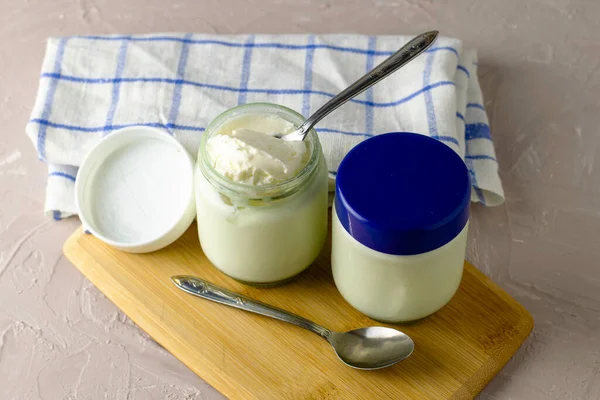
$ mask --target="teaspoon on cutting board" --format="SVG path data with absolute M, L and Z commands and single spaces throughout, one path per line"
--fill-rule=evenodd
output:
M 414 349 L 414 343 L 409 336 L 395 329 L 384 327 L 370 327 L 357 329 L 346 332 L 334 332 L 300 316 L 255 300 L 220 287 L 195 277 L 182 275 L 170 277 L 176 286 L 185 292 L 222 304 L 270 317 L 299 326 L 324 338 L 333 348 L 340 360 L 350 367 L 366 370 L 372 370 L 391 366 L 405 359 L 411 355 Z
M 309 117 L 295 130 L 288 134 L 279 133 L 272 136 L 287 141 L 297 141 L 304 140 L 308 133 L 314 126 L 317 123 L 330 113 L 336 109 L 408 63 L 430 47 L 437 38 L 439 33 L 438 31 L 431 31 L 419 35 L 414 38 L 392 55 L 344 90 L 330 100 Z

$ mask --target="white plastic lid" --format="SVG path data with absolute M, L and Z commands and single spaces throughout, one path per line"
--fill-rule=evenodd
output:
M 186 231 L 195 217 L 194 184 L 194 165 L 190 156 L 183 146 L 169 134 L 153 128 L 143 127 L 132 127 L 115 131 L 100 141 L 86 156 L 79 170 L 76 183 L 76 202 L 80 218 L 85 229 L 101 240 L 114 247 L 131 252 L 150 252 L 166 246 L 174 241 Z

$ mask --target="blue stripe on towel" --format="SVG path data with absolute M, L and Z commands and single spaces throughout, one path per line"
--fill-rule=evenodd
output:
M 426 109 L 426 113 L 429 129 L 429 136 L 436 138 L 438 137 L 437 125 L 433 100 L 432 94 L 428 91 L 424 93 Z M 425 66 L 423 74 L 423 83 L 424 87 L 428 87 L 430 85 L 430 81 L 433 63 L 435 55 L 434 53 L 429 53 L 426 57 Z
M 106 126 L 111 126 L 113 123 L 114 116 L 119 99 L 120 91 L 120 82 L 119 80 L 122 76 L 124 70 L 129 40 L 129 38 L 124 38 L 121 45 L 117 59 L 117 63 L 115 75 L 115 79 L 113 83 L 112 82 L 113 86 L 111 102 L 105 123 Z
M 466 155 L 465 158 L 473 160 L 490 160 L 496 162 L 497 162 L 496 158 L 493 157 L 488 155 Z
M 242 43 L 222 40 L 206 39 L 199 39 L 195 40 L 172 36 L 132 36 L 130 40 L 143 42 L 162 41 L 167 41 L 206 45 L 218 45 L 228 47 L 259 48 L 274 48 L 288 50 L 306 50 L 310 48 L 316 49 L 319 48 L 343 52 L 347 52 L 359 54 L 371 54 L 375 56 L 391 56 L 395 51 L 373 51 L 352 47 L 339 46 L 326 44 L 317 44 L 297 45 L 273 42 L 255 43 Z M 85 35 L 83 36 L 77 36 L 74 38 L 85 40 L 98 40 L 105 41 L 122 40 L 128 36 L 107 36 Z M 449 51 L 453 53 L 458 57 L 459 53 L 454 47 L 447 46 L 429 48 L 426 52 Z
M 174 125 L 178 117 L 181 100 L 182 87 L 182 83 L 176 83 L 175 85 L 171 107 L 169 115 L 169 125 Z M 184 76 L 189 52 L 189 43 L 183 41 L 177 70 L 176 74 L 178 81 L 183 81 Z M 185 38 L 189 39 L 193 35 L 187 34 Z M 173 133 L 172 129 L 168 130 L 172 135 Z
M 472 123 L 470 124 L 466 124 L 465 129 L 465 139 L 468 140 L 479 139 L 483 139 L 492 140 L 491 137 L 490 128 L 488 124 L 482 123 Z
M 51 116 L 52 105 L 58 83 L 58 79 L 52 79 L 50 82 L 48 92 L 47 92 L 43 110 L 41 115 L 41 119 L 47 119 Z M 69 38 L 62 38 L 59 42 L 57 48 L 53 72 L 60 75 L 62 66 L 62 62 L 64 55 L 65 47 Z M 45 161 L 46 157 L 46 152 L 45 145 L 47 128 L 42 126 L 39 131 L 37 139 L 37 143 L 38 155 L 40 159 Z
M 254 40 L 254 35 L 250 35 L 247 40 L 242 63 L 241 81 L 240 86 L 240 91 L 238 97 L 238 105 L 244 104 L 246 103 L 247 95 L 248 84 L 250 75 L 250 71 L 252 56 L 252 52 Z
M 372 134 L 356 132 L 352 132 L 339 130 L 326 128 L 316 128 L 317 132 L 336 133 L 337 133 L 350 136 L 356 136 L 371 137 L 374 135 Z
M 482 191 L 478 186 L 478 184 L 472 161 L 470 158 L 465 158 L 465 163 L 467 166 L 471 180 L 471 184 L 474 191 L 475 191 L 476 195 L 480 202 L 484 205 L 486 204 L 485 198 Z
M 457 68 L 457 70 L 459 70 L 463 72 L 467 75 L 468 78 L 470 78 L 470 74 L 467 68 L 461 65 L 458 65 Z
M 373 88 L 368 88 L 365 95 L 367 101 L 365 113 L 365 127 L 367 134 L 372 134 L 373 130 L 374 120 L 373 122 L 374 114 L 374 107 L 369 104 L 374 104 L 374 99 Z M 371 53 L 367 55 L 366 66 L 366 72 L 370 71 L 373 67 L 374 61 L 374 57 L 373 53 L 376 49 L 376 36 L 369 36 L 368 41 L 368 49 Z
M 482 110 L 485 111 L 485 107 L 481 104 L 477 103 L 468 103 L 466 107 L 469 108 L 477 108 Z
M 314 51 L 314 47 L 308 47 L 306 51 L 305 65 L 304 78 L 304 90 L 303 97 L 302 114 L 306 117 L 310 116 L 311 106 L 311 98 L 312 80 L 313 70 L 312 72 L 313 65 Z M 315 41 L 315 35 L 309 35 L 307 40 L 308 46 L 314 45 Z
M 324 96 L 332 98 L 335 94 L 321 91 L 298 89 L 261 89 L 239 88 L 227 86 L 210 84 L 180 79 L 151 77 L 145 78 L 141 77 L 139 78 L 125 78 L 117 79 L 121 82 L 158 82 L 187 85 L 204 88 L 242 93 L 255 93 L 279 95 L 304 95 L 305 93 Z M 404 103 L 411 100 L 421 94 L 433 89 L 444 86 L 453 86 L 456 84 L 451 81 L 440 81 L 422 88 L 403 98 L 392 102 L 370 102 L 363 100 L 353 99 L 349 102 L 377 107 L 393 107 Z M 83 83 L 96 84 L 104 84 L 111 83 L 117 80 L 112 78 L 83 78 L 53 73 L 43 73 L 42 78 L 60 79 Z
M 50 121 L 36 118 L 31 120 L 30 122 L 40 124 L 41 126 L 45 126 L 72 131 L 89 132 L 98 132 L 106 130 L 115 130 L 135 126 L 145 126 L 169 130 L 170 129 L 174 129 L 188 131 L 197 131 L 201 132 L 206 129 L 202 127 L 174 124 L 170 123 L 166 124 L 158 122 L 121 124 L 109 126 L 85 127 L 81 126 L 57 123 Z
M 187 131 L 194 131 L 203 132 L 205 128 L 196 126 L 172 124 L 165 124 L 157 122 L 149 123 L 136 123 L 107 126 L 85 127 L 81 126 L 57 123 L 51 121 L 39 119 L 33 119 L 29 122 L 39 124 L 42 126 L 48 126 L 53 128 L 62 129 L 70 131 L 88 132 L 90 133 L 108 130 L 115 130 L 135 126 L 145 126 L 163 129 L 171 129 Z M 354 132 L 325 128 L 318 128 L 317 132 L 336 133 L 352 136 L 372 137 L 373 134 L 362 132 Z M 435 138 L 440 141 L 453 143 L 459 145 L 458 141 L 456 138 L 448 136 L 436 136 Z
M 453 137 L 449 136 L 438 136 L 440 135 L 433 137 L 436 139 L 443 142 L 447 142 L 452 143 L 458 146 L 459 146 L 459 143 L 457 139 Z
M 54 171 L 54 172 L 49 173 L 48 176 L 52 176 L 65 178 L 69 180 L 74 182 L 76 181 L 76 177 L 70 174 L 58 171 Z

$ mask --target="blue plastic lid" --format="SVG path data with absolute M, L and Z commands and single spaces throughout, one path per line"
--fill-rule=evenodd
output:
M 335 204 L 337 215 L 342 225 L 351 236 L 364 245 L 379 252 L 397 255 L 411 255 L 425 253 L 445 245 L 460 233 L 469 219 L 469 207 L 471 187 L 468 171 L 462 159 L 446 145 L 432 138 L 414 133 L 395 132 L 375 136 L 360 143 L 347 154 L 338 168 Z

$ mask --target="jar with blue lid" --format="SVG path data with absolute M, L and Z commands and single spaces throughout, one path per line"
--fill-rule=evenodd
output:
M 461 280 L 466 249 L 471 188 L 468 170 L 460 156 L 448 146 L 434 139 L 419 134 L 398 132 L 378 135 L 364 141 L 352 149 L 341 162 L 336 179 L 336 193 L 333 211 L 332 242 L 332 270 L 336 286 L 344 298 L 354 307 L 371 318 L 386 322 L 403 322 L 417 320 L 437 311 L 450 301 L 457 290 Z

